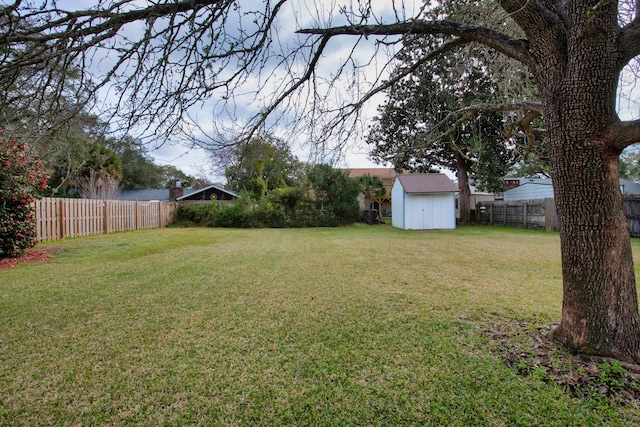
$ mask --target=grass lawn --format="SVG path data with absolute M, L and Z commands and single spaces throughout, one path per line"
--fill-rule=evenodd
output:
M 519 352 L 534 354 L 533 332 L 559 319 L 561 306 L 561 276 L 558 234 L 486 227 L 466 227 L 451 231 L 413 232 L 384 227 L 356 226 L 336 229 L 250 230 L 175 228 L 115 234 L 42 244 L 53 254 L 49 261 L 21 264 L 0 270 L 0 425 L 390 425 L 640 425 L 637 400 L 608 397 L 594 391 L 577 397 L 567 387 L 552 380 L 533 358 L 519 361 L 530 375 L 523 375 L 502 356 L 512 342 L 498 340 L 502 326 L 517 325 L 526 332 L 510 336 Z M 556 349 L 557 364 L 571 359 Z M 640 255 L 640 242 L 633 240 L 635 253 Z

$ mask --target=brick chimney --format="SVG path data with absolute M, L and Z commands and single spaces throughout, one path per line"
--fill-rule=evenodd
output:
M 174 201 L 178 198 L 183 196 L 184 194 L 184 188 L 181 187 L 181 184 L 179 180 L 176 180 L 175 187 L 169 189 L 169 199 L 170 201 Z

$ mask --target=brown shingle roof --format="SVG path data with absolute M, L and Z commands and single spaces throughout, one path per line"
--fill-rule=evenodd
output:
M 396 176 L 396 171 L 392 168 L 353 168 L 349 169 L 342 169 L 348 172 L 348 176 L 351 178 L 355 178 L 366 175 L 377 176 L 382 179 L 394 179 Z
M 433 173 L 419 174 L 398 174 L 397 178 L 402 186 L 406 193 L 432 193 L 455 192 L 459 191 L 457 185 L 452 182 L 446 175 L 438 173 Z

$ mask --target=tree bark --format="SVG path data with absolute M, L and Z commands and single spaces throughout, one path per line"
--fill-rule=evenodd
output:
M 630 240 L 619 184 L 618 159 L 621 149 L 612 137 L 615 133 L 610 130 L 620 122 L 614 109 L 620 65 L 615 32 L 594 31 L 586 22 L 570 22 L 568 27 L 574 30 L 568 33 L 566 61 L 553 63 L 542 50 L 538 56 L 538 66 L 535 72 L 543 103 L 550 142 L 550 162 L 560 229 L 563 279 L 563 305 L 560 325 L 552 332 L 552 337 L 575 352 L 614 357 L 622 361 L 640 362 L 640 327 L 634 270 Z M 573 12 L 570 16 L 588 16 Z
M 470 203 L 471 193 L 469 183 L 467 162 L 458 154 L 456 154 L 456 158 L 457 168 L 456 172 L 459 190 L 458 203 L 459 203 L 460 219 L 460 224 L 466 224 L 470 223 Z

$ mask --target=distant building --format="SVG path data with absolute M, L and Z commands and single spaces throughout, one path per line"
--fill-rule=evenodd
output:
M 376 176 L 381 179 L 385 189 L 385 194 L 381 196 L 372 195 L 372 207 L 366 207 L 365 204 L 364 195 L 359 195 L 359 200 L 361 209 L 376 209 L 381 216 L 390 216 L 392 211 L 392 196 L 391 192 L 397 173 L 393 168 L 352 168 L 342 170 L 347 173 L 350 178 L 356 178 L 367 175 Z
M 508 180 L 513 187 L 503 193 L 503 201 L 530 200 L 545 199 L 554 197 L 554 192 L 551 178 L 509 178 L 504 180 L 506 185 Z M 623 195 L 640 195 L 640 184 L 624 179 L 620 179 L 620 190 Z M 514 185 L 517 181 L 518 185 Z
M 170 189 L 124 189 L 120 191 L 119 199 L 123 200 L 144 201 L 170 201 Z M 196 191 L 189 189 L 182 189 L 187 192 Z
M 136 200 L 141 201 L 145 200 L 162 201 L 213 201 L 217 200 L 224 201 L 231 201 L 240 196 L 236 193 L 216 185 L 211 185 L 201 189 L 187 189 L 180 187 L 176 187 L 169 189 L 159 189 L 121 190 L 120 197 L 121 200 Z
M 494 193 L 479 190 L 476 186 L 470 184 L 470 189 L 471 193 L 470 197 L 470 201 L 471 219 L 473 220 L 477 218 L 476 207 L 478 203 L 483 202 L 490 201 L 494 201 L 496 197 Z M 460 212 L 459 192 L 456 197 L 456 217 L 459 218 L 461 217 Z
M 553 198 L 554 193 L 553 192 L 552 182 L 550 178 L 510 178 L 505 179 L 505 183 L 509 189 L 503 193 L 503 201 L 526 200 L 532 200 L 549 198 Z
M 237 198 L 239 198 L 239 195 L 233 191 L 225 189 L 217 185 L 210 185 L 210 186 L 187 193 L 186 192 L 181 196 L 176 196 L 176 200 L 181 202 L 186 201 L 232 201 Z

